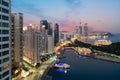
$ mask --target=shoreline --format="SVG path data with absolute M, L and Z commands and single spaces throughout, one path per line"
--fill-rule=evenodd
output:
M 95 56 L 90 58 L 99 59 L 100 60 L 109 62 L 116 63 L 120 64 L 120 58 L 118 61 L 117 59 L 115 60 L 116 59 L 112 60 L 108 57 L 100 56 Z
M 119 60 L 117 59 L 112 60 L 108 57 L 102 56 L 96 55 L 98 56 L 94 55 L 96 56 L 87 55 L 83 55 L 83 56 L 88 57 L 94 59 L 105 61 L 109 62 L 114 63 L 120 64 L 120 58 Z
M 90 55 L 84 55 L 82 56 L 89 57 L 95 59 L 97 59 L 110 62 L 116 63 L 120 64 L 120 59 L 116 58 L 111 59 L 108 57 L 97 55 L 92 55 L 94 56 Z M 76 52 L 79 56 L 80 55 L 78 51 L 71 48 L 71 50 L 75 51 L 75 54 Z
M 48 73 L 52 67 L 52 65 L 56 63 L 55 59 L 54 61 L 51 62 L 48 66 L 43 74 L 39 79 L 40 80 L 47 80 L 45 79 L 49 80 L 52 80 L 52 77 L 47 75 Z
M 92 56 L 90 55 L 84 55 L 82 56 L 89 57 L 95 59 L 97 59 L 109 62 L 116 63 L 120 64 L 120 59 L 114 58 L 113 60 L 108 57 L 97 55 Z M 71 48 L 71 50 L 75 51 L 75 54 L 76 52 L 79 56 L 80 55 L 79 52 Z
M 95 56 L 87 55 L 83 55 L 83 56 L 91 58 L 98 60 L 107 61 L 108 62 L 120 64 L 120 58 L 119 60 L 117 59 L 112 60 L 108 57 L 96 55 Z M 48 66 L 43 74 L 39 79 L 40 80 L 47 80 L 45 79 L 49 80 L 52 80 L 52 77 L 47 75 L 51 68 L 52 68 L 52 64 L 53 65 L 57 62 L 55 61 L 56 60 L 52 61 L 50 65 L 48 65 Z M 67 49 L 70 50 L 71 50 L 75 52 L 75 54 L 76 52 L 78 56 L 79 55 L 78 51 L 71 49 Z

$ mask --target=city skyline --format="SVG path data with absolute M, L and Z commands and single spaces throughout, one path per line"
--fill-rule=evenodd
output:
M 0 0 L 0 80 L 59 80 L 107 80 L 120 80 L 120 34 L 119 29 L 120 31 L 120 25 L 119 20 L 120 22 L 119 0 L 35 0 L 37 1 L 29 0 L 14 0 Z
M 35 1 L 31 0 L 20 0 L 19 3 L 17 1 L 19 0 L 13 0 L 12 3 L 12 12 L 20 12 L 24 13 L 24 25 L 26 25 L 26 26 L 30 23 L 32 23 L 38 25 L 39 25 L 39 21 L 42 19 L 46 19 L 54 23 L 59 23 L 60 25 L 61 30 L 68 30 L 69 27 L 69 31 L 73 31 L 75 27 L 73 27 L 80 24 L 80 22 L 85 23 L 87 22 L 89 27 L 94 29 L 95 30 L 104 31 L 102 30 L 107 31 L 115 33 L 119 33 L 120 27 L 120 22 L 119 24 L 120 19 L 120 15 L 119 17 L 120 12 L 119 7 L 120 9 L 120 4 L 119 6 L 120 1 L 118 0 L 58 0 L 39 0 Z

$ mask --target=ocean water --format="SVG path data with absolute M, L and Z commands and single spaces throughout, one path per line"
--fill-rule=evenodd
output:
M 113 34 L 114 36 L 107 38 L 107 40 L 111 40 L 113 43 L 118 42 L 120 42 L 120 34 Z
M 66 72 L 65 72 L 62 70 L 57 70 L 53 68 L 52 68 L 48 74 L 48 75 L 52 77 L 52 80 L 120 80 L 120 64 L 118 64 L 110 62 L 98 60 L 97 59 L 85 58 L 80 57 L 73 51 L 65 51 L 64 56 L 66 56 L 66 58 L 61 59 L 60 62 L 66 63 L 70 65 L 70 69 Z

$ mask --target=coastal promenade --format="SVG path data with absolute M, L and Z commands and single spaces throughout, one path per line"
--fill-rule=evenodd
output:
M 63 62 L 69 64 L 71 66 L 67 73 L 58 72 L 57 70 L 53 69 L 50 70 L 47 75 L 50 75 L 52 78 L 52 80 L 120 80 L 120 71 L 119 67 L 120 69 L 120 64 L 117 64 L 113 62 L 110 62 L 102 60 L 95 59 L 91 57 L 86 57 L 78 55 L 74 50 L 68 49 L 69 50 L 65 50 L 64 54 L 62 55 L 66 57 L 61 59 L 60 58 L 60 62 Z M 50 80 L 48 79 L 43 79 L 46 80 Z
M 44 79 L 40 79 L 43 77 L 48 74 L 46 73 L 50 70 L 51 66 L 49 66 L 55 62 L 55 58 L 50 58 L 49 60 L 42 64 L 41 68 L 40 66 L 40 71 L 38 73 L 40 74 L 36 80 L 42 80 Z M 50 78 L 50 77 L 49 76 L 49 78 Z
M 112 56 L 111 55 L 108 55 L 108 53 L 100 52 L 100 54 L 97 54 L 97 55 L 94 54 L 94 55 L 82 55 L 87 57 L 89 57 L 94 59 L 99 59 L 99 60 L 107 61 L 107 62 L 120 63 L 120 58 L 119 57 L 115 57 L 115 55 L 112 55 Z M 50 65 L 55 63 L 55 60 L 53 59 L 49 61 L 49 60 L 47 61 L 48 63 L 46 63 L 47 65 L 46 67 L 40 69 L 40 72 L 42 69 L 45 70 L 42 72 L 42 74 L 40 74 L 40 76 L 38 77 L 38 79 L 35 80 L 52 80 L 52 77 L 48 76 L 47 73 L 49 72 L 50 68 L 51 68 Z M 71 48 L 65 48 L 69 50 L 71 50 L 74 51 L 77 54 L 79 55 L 80 53 L 79 49 L 72 47 Z M 100 55 L 100 54 L 104 54 L 104 55 Z M 105 55 L 107 55 L 106 57 Z M 41 73 L 41 72 L 40 73 Z
M 56 60 L 54 59 L 56 58 L 52 57 L 51 58 L 41 64 L 41 65 L 38 69 L 34 69 L 34 72 L 30 75 L 20 80 L 41 80 L 41 78 L 44 74 L 47 69 L 48 71 L 48 67 Z

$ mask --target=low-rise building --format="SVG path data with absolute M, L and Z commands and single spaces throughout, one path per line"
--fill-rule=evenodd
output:
M 111 45 L 113 43 L 109 40 L 98 40 L 94 42 L 94 45 L 98 46 L 107 45 Z

